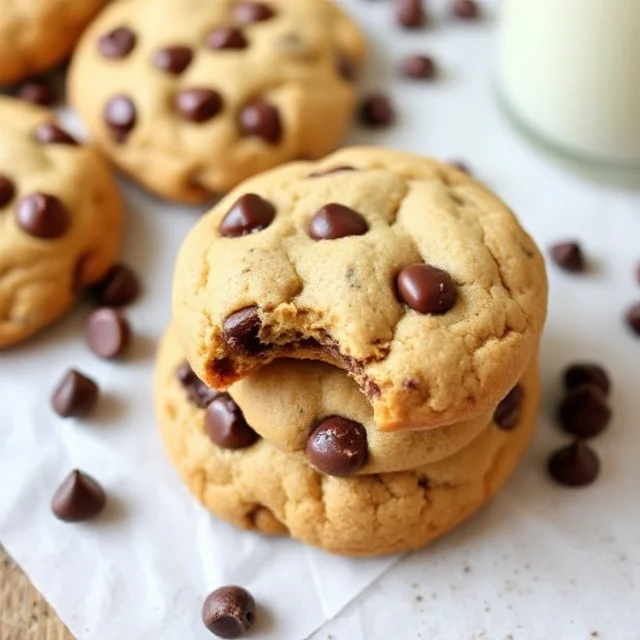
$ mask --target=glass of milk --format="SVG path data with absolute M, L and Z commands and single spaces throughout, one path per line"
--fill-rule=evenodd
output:
M 640 0 L 501 0 L 499 47 L 499 79 L 502 98 L 515 119 L 532 132 L 560 150 L 587 159 L 620 164 L 640 164 Z

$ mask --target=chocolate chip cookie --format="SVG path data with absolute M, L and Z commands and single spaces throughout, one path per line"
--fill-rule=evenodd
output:
M 47 70 L 55 66 L 70 54 L 84 28 L 105 4 L 107 0 L 18 0 L 0 0 L 0 58 L 3 62 L 0 66 L 0 84 L 11 84 L 24 78 Z
M 511 211 L 494 195 L 468 175 L 434 160 L 385 149 L 361 148 L 341 151 L 317 163 L 299 162 L 269 172 L 242 184 L 199 221 L 184 243 L 178 259 L 174 287 L 174 316 L 187 358 L 197 375 L 210 386 L 222 391 L 275 358 L 286 357 L 320 360 L 348 371 L 373 406 L 373 421 L 382 430 L 429 428 L 471 420 L 492 411 L 518 381 L 537 349 L 546 314 L 547 288 L 544 260 Z
M 258 437 L 236 406 L 220 407 L 231 400 L 223 393 L 219 406 L 210 413 L 202 396 L 194 395 L 185 384 L 184 356 L 174 331 L 169 331 L 162 342 L 158 356 L 155 384 L 155 400 L 163 440 L 171 460 L 194 495 L 212 512 L 237 526 L 270 534 L 285 534 L 330 552 L 353 556 L 381 555 L 420 547 L 451 529 L 487 502 L 502 486 L 523 454 L 534 428 L 539 396 L 537 372 L 531 367 L 522 381 L 517 411 L 504 409 L 500 424 L 491 423 L 467 445 L 448 458 L 395 473 L 379 473 L 343 478 L 321 473 L 314 469 L 301 452 L 285 452 Z M 507 413 L 512 421 L 503 422 Z
M 47 110 L 3 97 L 0 101 L 0 349 L 19 342 L 53 322 L 67 311 L 85 287 L 99 280 L 111 267 L 120 245 L 123 216 L 122 203 L 109 167 L 95 149 L 79 143 L 56 122 L 54 114 Z
M 263 2 L 236 0 L 121 0 L 105 10 L 86 32 L 73 59 L 69 82 L 69 95 L 100 147 L 124 170 L 150 190 L 162 196 L 188 202 L 203 201 L 214 194 L 225 193 L 247 177 L 298 157 L 317 158 L 336 148 L 345 135 L 355 107 L 356 94 L 354 81 L 365 56 L 365 43 L 360 32 L 336 4 L 322 0 L 267 0 Z

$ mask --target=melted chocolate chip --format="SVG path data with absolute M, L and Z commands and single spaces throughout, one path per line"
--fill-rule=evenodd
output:
M 444 314 L 456 305 L 457 297 L 457 287 L 448 272 L 426 264 L 416 264 L 406 267 L 397 277 L 397 289 L 400 300 L 416 311 L 423 314 Z
M 260 231 L 266 228 L 271 224 L 275 217 L 276 213 L 275 207 L 268 201 L 255 194 L 250 193 L 242 196 L 238 199 L 224 217 L 219 226 L 219 231 L 222 237 L 235 238 Z
M 253 445 L 259 438 L 255 431 L 248 425 L 241 410 L 228 393 L 222 393 L 212 400 L 207 407 L 205 415 L 205 427 L 211 441 L 219 447 L 227 449 L 242 449 Z
M 211 593 L 204 602 L 202 613 L 202 618 L 206 628 L 214 634 L 222 638 L 238 638 L 245 634 L 254 623 L 256 614 L 256 605 L 253 597 L 247 590 L 238 586 L 224 586 Z
M 394 0 L 396 16 L 398 22 L 403 28 L 412 29 L 423 27 L 427 22 L 427 18 L 423 3 L 423 0 Z
M 53 239 L 62 236 L 70 226 L 70 216 L 61 201 L 53 195 L 42 193 L 34 193 L 23 198 L 18 202 L 15 214 L 19 227 L 26 233 L 34 237 L 45 239 Z
M 344 54 L 339 54 L 336 59 L 336 68 L 339 75 L 347 82 L 354 82 L 357 78 L 357 68 L 353 61 Z
M 85 328 L 85 339 L 92 352 L 97 356 L 104 359 L 112 359 L 121 356 L 129 346 L 131 338 L 131 331 L 129 323 L 123 315 L 115 309 L 107 308 L 101 308 L 92 313 L 87 320 Z
M 138 278 L 131 268 L 122 263 L 114 265 L 104 277 L 96 284 L 92 288 L 92 293 L 96 301 L 100 306 L 115 307 L 120 307 L 127 306 L 137 298 L 140 292 L 140 286 Z
M 222 26 L 214 29 L 206 38 L 206 44 L 210 49 L 217 50 L 239 50 L 244 49 L 248 46 L 248 42 L 243 32 L 239 28 L 228 26 Z
M 10 203 L 15 196 L 16 191 L 14 183 L 10 180 L 7 176 L 0 174 L 0 208 L 4 207 Z
M 97 384 L 91 379 L 75 370 L 70 370 L 65 375 L 56 388 L 52 396 L 51 401 L 52 407 L 57 414 L 64 418 L 73 417 L 81 417 L 87 415 L 93 408 L 98 400 L 99 392 Z
M 365 98 L 362 103 L 360 109 L 360 120 L 363 125 L 372 128 L 382 128 L 391 125 L 395 119 L 395 113 L 392 103 L 386 95 L 380 93 L 376 93 Z
M 135 105 L 131 99 L 125 95 L 118 95 L 111 98 L 105 106 L 104 113 L 104 120 L 111 136 L 116 143 L 124 143 L 136 125 L 137 115 Z
M 19 87 L 16 93 L 17 98 L 24 101 L 41 106 L 51 106 L 55 104 L 57 97 L 55 89 L 50 81 L 44 78 L 35 78 L 22 83 Z
M 323 177 L 337 173 L 345 172 L 356 171 L 356 168 L 347 165 L 343 165 L 330 168 L 325 170 L 313 172 L 309 174 L 308 178 L 318 178 Z
M 38 125 L 35 130 L 35 137 L 38 142 L 42 144 L 53 144 L 78 145 L 78 142 L 66 131 L 53 122 L 45 122 Z
M 365 234 L 369 228 L 366 219 L 358 212 L 346 206 L 335 203 L 330 203 L 321 208 L 313 217 L 310 224 L 309 234 L 313 239 L 318 240 L 328 239 L 332 240 L 350 236 L 356 236 Z
M 264 101 L 258 101 L 245 105 L 240 112 L 239 117 L 239 125 L 241 133 L 245 136 L 253 136 L 261 138 L 266 142 L 273 145 L 277 144 L 281 139 L 283 133 L 281 119 L 278 110 L 272 105 Z
M 520 385 L 516 385 L 500 403 L 495 412 L 493 418 L 495 424 L 500 428 L 504 430 L 513 430 L 517 425 L 521 415 L 522 403 L 524 395 L 523 389 Z
M 231 350 L 240 354 L 253 355 L 257 354 L 265 350 L 266 345 L 262 344 L 259 338 L 259 334 L 262 327 L 262 323 L 257 306 L 250 306 L 236 312 L 227 317 L 223 325 L 223 336 L 225 341 Z
M 478 18 L 480 13 L 479 8 L 475 0 L 453 0 L 453 13 L 460 18 L 468 20 L 474 20 Z
M 564 429 L 570 433 L 582 438 L 589 438 L 600 434 L 609 424 L 611 417 L 611 411 L 607 404 L 605 394 L 598 388 L 588 383 L 570 390 L 559 407 L 559 418 Z
M 217 397 L 218 393 L 206 385 L 194 372 L 186 361 L 176 370 L 176 375 L 181 385 L 187 393 L 189 400 L 199 408 L 204 409 Z
M 114 29 L 100 37 L 98 41 L 98 49 L 103 57 L 113 59 L 121 59 L 127 57 L 133 50 L 136 44 L 136 36 L 134 32 L 126 27 L 122 26 Z
M 600 462 L 595 452 L 587 444 L 580 440 L 576 440 L 571 444 L 559 449 L 550 456 L 547 467 L 550 475 L 556 482 L 565 486 L 578 487 L 589 485 L 598 477 L 600 469 Z
M 628 308 L 626 312 L 625 317 L 626 323 L 629 328 L 635 335 L 640 336 L 640 303 L 637 303 Z
M 177 93 L 175 99 L 175 106 L 177 111 L 187 120 L 197 123 L 202 123 L 216 116 L 223 109 L 223 101 L 221 96 L 217 91 L 206 88 L 193 88 L 183 90 Z
M 565 389 L 569 391 L 577 387 L 587 384 L 592 385 L 600 389 L 605 396 L 609 394 L 611 387 L 611 382 L 607 371 L 600 365 L 593 363 L 576 363 L 566 368 L 563 376 Z
M 274 10 L 267 4 L 262 2 L 243 1 L 238 3 L 237 3 L 234 9 L 234 16 L 237 21 L 242 24 L 247 24 L 265 21 L 271 19 L 275 14 Z
M 193 51 L 187 46 L 176 45 L 161 49 L 155 52 L 152 61 L 154 66 L 159 69 L 172 75 L 179 75 L 185 71 L 193 60 Z
M 585 271 L 586 263 L 581 247 L 577 242 L 564 242 L 553 245 L 550 251 L 552 259 L 557 266 L 566 271 L 577 273 Z
M 423 55 L 410 55 L 403 59 L 400 66 L 400 70 L 405 77 L 413 79 L 421 79 L 428 80 L 433 79 L 436 75 L 436 67 L 435 63 L 431 57 Z
M 78 470 L 74 470 L 68 475 L 55 492 L 52 501 L 52 511 L 57 518 L 66 522 L 79 522 L 88 520 L 99 514 L 105 506 L 106 498 L 104 491 L 97 481 L 89 475 Z

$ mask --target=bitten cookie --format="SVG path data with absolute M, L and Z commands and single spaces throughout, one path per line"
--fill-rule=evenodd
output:
M 223 389 L 277 357 L 318 359 L 349 371 L 373 406 L 375 424 L 382 430 L 435 427 L 465 421 L 492 411 L 519 379 L 536 352 L 546 313 L 547 287 L 543 257 L 507 207 L 488 190 L 468 176 L 437 161 L 395 151 L 372 148 L 342 150 L 316 164 L 300 162 L 277 169 L 243 183 L 197 223 L 180 250 L 174 283 L 174 316 L 188 360 L 200 378 L 215 389 Z
M 55 66 L 69 55 L 85 27 L 105 4 L 107 0 L 0 0 L 0 75 L 0 84 L 11 84 L 24 78 L 47 70 Z
M 336 4 L 322 0 L 267 0 L 263 2 L 236 0 L 122 0 L 110 6 L 88 29 L 75 54 L 69 78 L 70 97 L 97 142 L 118 165 L 155 194 L 187 202 L 198 202 L 230 189 L 249 176 L 298 157 L 317 158 L 336 148 L 347 131 L 356 102 L 354 79 L 365 55 L 365 43 L 360 32 Z
M 79 144 L 55 122 L 55 113 L 3 97 L 0 101 L 0 349 L 27 338 L 60 317 L 69 309 L 84 287 L 99 280 L 112 264 L 120 245 L 123 219 L 122 203 L 109 167 L 95 149 Z
M 169 330 L 162 343 L 158 356 L 155 384 L 155 399 L 162 437 L 169 456 L 191 491 L 212 512 L 237 526 L 272 534 L 286 534 L 330 552 L 353 556 L 381 555 L 420 547 L 451 529 L 488 501 L 505 482 L 525 450 L 534 428 L 539 399 L 538 378 L 534 370 L 523 380 L 519 416 L 505 430 L 492 423 L 467 446 L 449 458 L 408 471 L 341 478 L 321 474 L 314 470 L 300 453 L 286 453 L 246 432 L 227 430 L 224 447 L 214 444 L 212 437 L 219 441 L 220 431 L 212 431 L 205 425 L 205 411 L 192 401 L 177 375 L 184 358 L 174 332 Z

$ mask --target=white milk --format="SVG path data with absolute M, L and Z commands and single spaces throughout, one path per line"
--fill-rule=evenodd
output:
M 631 162 L 640 160 L 640 0 L 503 0 L 501 11 L 499 65 L 502 96 L 515 116 L 534 132 L 546 138 L 548 142 L 578 154 L 608 161 Z

